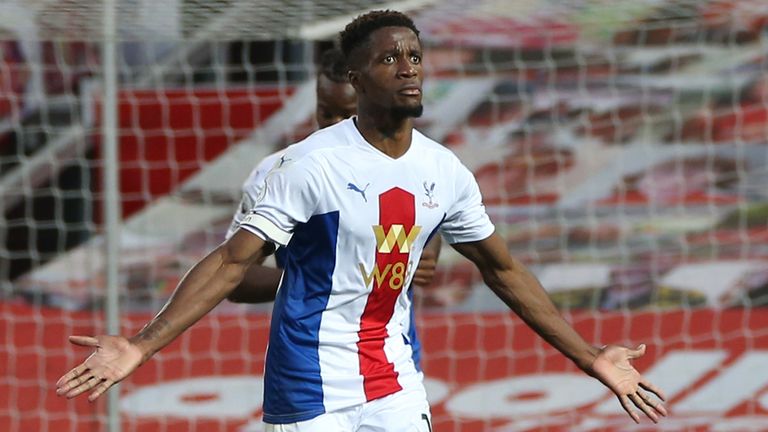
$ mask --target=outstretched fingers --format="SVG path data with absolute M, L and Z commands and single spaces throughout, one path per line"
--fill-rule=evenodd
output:
M 639 415 L 635 411 L 632 404 L 629 399 L 627 395 L 622 395 L 618 397 L 621 404 L 624 409 L 628 414 L 635 422 L 635 423 L 639 423 L 640 421 Z
M 86 361 L 72 369 L 60 378 L 56 384 L 57 388 L 56 393 L 59 395 L 65 395 L 68 397 L 73 397 L 81 393 L 89 388 L 89 383 L 95 378 L 93 372 L 88 365 Z M 95 348 L 99 348 L 99 339 L 88 336 L 70 336 L 69 341 L 75 345 Z
M 638 389 L 637 393 L 646 405 L 654 409 L 656 413 L 660 414 L 662 416 L 667 416 L 667 411 L 663 404 L 658 401 L 654 400 L 649 395 L 642 391 Z
M 74 335 L 69 337 L 69 341 L 74 344 L 79 346 L 92 347 L 99 347 L 99 343 L 98 339 L 90 336 L 78 336 Z
M 88 370 L 88 367 L 84 365 L 86 364 L 82 364 L 72 369 L 60 378 L 56 383 L 57 387 L 61 388 L 66 385 L 71 381 L 79 377 Z
M 658 415 L 655 411 L 639 394 L 639 392 L 637 392 L 629 395 L 630 400 L 634 403 L 635 406 L 639 409 L 649 418 L 655 423 L 658 423 Z
M 60 395 L 65 395 L 69 398 L 74 397 L 98 384 L 98 379 L 91 369 L 85 368 L 81 373 L 75 373 L 71 372 L 64 376 L 58 381 L 61 383 L 56 390 L 56 394 Z M 83 366 L 79 366 L 74 369 L 79 369 Z
M 103 380 L 95 376 L 91 376 L 88 380 L 86 380 L 76 387 L 73 388 L 66 393 L 66 398 L 72 398 L 91 389 L 97 385 Z
M 85 361 L 61 377 L 57 382 L 57 395 L 72 398 L 90 391 L 88 399 L 92 402 L 117 382 L 121 380 L 136 368 L 141 362 L 142 353 L 125 338 L 117 336 L 100 336 L 96 337 L 84 336 L 71 336 L 69 339 L 71 343 L 80 346 L 90 347 L 94 350 Z
M 632 365 L 632 360 L 639 358 L 646 354 L 646 345 L 642 344 L 633 349 L 622 347 L 612 346 L 602 350 L 593 364 L 593 368 L 598 378 L 616 394 L 622 407 L 636 423 L 640 422 L 641 412 L 655 423 L 659 422 L 660 418 L 667 415 L 667 410 L 658 399 L 664 400 L 665 396 L 661 390 L 643 377 Z M 651 392 L 659 398 L 652 397 Z
M 89 396 L 88 399 L 91 402 L 95 400 L 110 388 L 114 383 L 114 381 L 108 379 L 104 379 L 95 389 Z
M 641 388 L 654 394 L 660 399 L 665 402 L 666 396 L 662 390 L 644 378 L 640 378 L 642 379 L 638 383 Z
M 645 354 L 646 350 L 646 346 L 645 344 L 641 344 L 635 349 L 629 349 L 627 352 L 629 359 L 636 359 L 641 357 Z

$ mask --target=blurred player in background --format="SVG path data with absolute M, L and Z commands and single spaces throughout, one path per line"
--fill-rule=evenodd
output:
M 235 234 L 199 262 L 188 272 L 160 313 L 135 336 L 72 336 L 72 343 L 95 348 L 96 352 L 57 381 L 58 394 L 72 397 L 92 389 L 91 401 L 128 375 L 229 295 L 243 278 L 248 268 L 278 247 L 288 245 L 283 278 L 273 312 L 265 371 L 264 416 L 268 431 L 392 431 L 431 431 L 431 417 L 424 387 L 402 335 L 402 323 L 411 306 L 407 294 L 414 267 L 429 239 L 439 231 L 452 246 L 476 265 L 490 289 L 545 340 L 616 394 L 622 406 L 635 421 L 640 421 L 634 406 L 655 422 L 667 410 L 646 392 L 664 396 L 631 365 L 631 360 L 644 355 L 645 345 L 634 349 L 614 345 L 598 348 L 590 345 L 563 319 L 536 278 L 520 263 L 512 258 L 485 211 L 476 180 L 452 152 L 413 129 L 413 118 L 421 116 L 422 46 L 412 19 L 398 12 L 377 11 L 355 18 L 341 34 L 342 48 L 348 61 L 350 81 L 357 93 L 357 116 L 320 131 L 288 149 L 270 174 L 255 206 Z
M 357 100 L 355 90 L 348 81 L 346 60 L 340 49 L 333 48 L 322 52 L 317 75 L 315 117 L 319 128 L 323 129 L 355 115 L 357 108 Z M 274 301 L 284 266 L 284 250 L 280 249 L 275 253 L 277 268 L 260 265 L 251 266 L 247 271 L 243 280 L 227 299 L 237 303 L 261 303 Z M 266 157 L 256 166 L 242 186 L 243 195 L 238 211 L 234 216 L 226 237 L 231 237 L 237 230 L 240 224 L 254 206 L 270 170 L 279 162 L 286 150 L 281 150 Z M 441 245 L 440 236 L 434 236 L 423 252 L 413 278 L 413 284 L 417 286 L 429 286 L 433 279 Z M 414 364 L 421 371 L 421 346 L 415 326 L 414 308 L 404 323 L 405 335 L 412 348 Z M 409 290 L 410 301 L 413 301 L 413 290 Z
M 346 74 L 346 65 L 342 51 L 333 47 L 322 54 L 316 79 L 316 104 L 315 117 L 318 127 L 322 129 L 354 115 L 356 111 L 356 96 L 354 88 L 349 84 Z M 239 286 L 227 297 L 231 301 L 241 303 L 259 303 L 273 301 L 283 270 L 274 267 L 252 266 Z M 254 168 L 242 186 L 242 197 L 238 211 L 234 216 L 226 237 L 231 237 L 237 229 L 243 219 L 254 206 L 262 188 L 267 174 L 277 164 L 284 153 L 284 149 L 267 156 Z M 282 267 L 278 258 L 278 266 Z

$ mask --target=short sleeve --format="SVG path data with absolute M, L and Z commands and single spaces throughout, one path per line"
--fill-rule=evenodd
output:
M 251 172 L 242 186 L 242 196 L 238 208 L 233 217 L 225 237 L 227 240 L 236 232 L 244 218 L 248 215 L 255 206 L 257 197 L 261 194 L 261 191 L 264 186 L 264 182 L 267 175 L 278 160 L 280 154 L 276 153 L 264 158 Z
M 321 182 L 316 181 L 314 171 L 308 168 L 312 164 L 305 158 L 296 162 L 290 160 L 290 156 L 286 155 L 267 175 L 261 189 L 255 199 L 255 204 L 252 210 L 242 220 L 240 227 L 248 230 L 264 239 L 282 246 L 287 245 L 297 224 L 306 223 L 314 213 L 317 207 L 320 194 Z
M 234 235 L 244 218 L 248 215 L 255 204 L 255 196 L 251 191 L 244 190 L 237 210 L 234 215 L 226 233 L 225 238 L 228 239 Z
M 445 219 L 440 229 L 446 241 L 451 244 L 478 241 L 486 239 L 494 232 L 495 228 L 485 210 L 477 181 L 469 170 L 457 161 L 454 178 L 455 184 L 455 199 L 453 204 L 446 214 Z

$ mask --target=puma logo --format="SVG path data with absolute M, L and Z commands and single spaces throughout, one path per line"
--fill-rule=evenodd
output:
M 288 158 L 287 159 L 285 155 L 282 155 L 279 160 L 279 163 L 278 168 L 281 168 L 284 164 L 293 159 Z
M 367 189 L 370 185 L 370 183 L 366 184 L 366 186 L 362 189 L 359 188 L 359 187 L 352 183 L 348 183 L 347 188 L 348 190 L 352 190 L 361 194 L 365 202 L 367 203 L 367 198 L 365 193 Z

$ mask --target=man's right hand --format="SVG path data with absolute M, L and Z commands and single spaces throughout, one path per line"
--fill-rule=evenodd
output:
M 60 378 L 57 383 L 57 394 L 72 398 L 86 391 L 93 390 L 88 398 L 91 402 L 96 399 L 114 384 L 124 379 L 153 354 L 168 344 L 222 301 L 240 282 L 248 267 L 262 258 L 269 246 L 259 237 L 240 228 L 234 235 L 196 264 L 186 274 L 161 310 L 137 335 L 130 339 L 119 336 L 70 336 L 69 341 L 76 345 L 95 348 L 94 352 L 82 363 Z
M 96 337 L 86 336 L 70 336 L 69 341 L 75 345 L 95 348 L 94 352 L 82 363 L 61 377 L 57 383 L 57 395 L 72 398 L 82 393 L 93 389 L 87 400 L 94 401 L 114 384 L 122 380 L 134 371 L 142 362 L 143 354 L 138 347 L 122 336 L 111 336 L 101 335 Z

